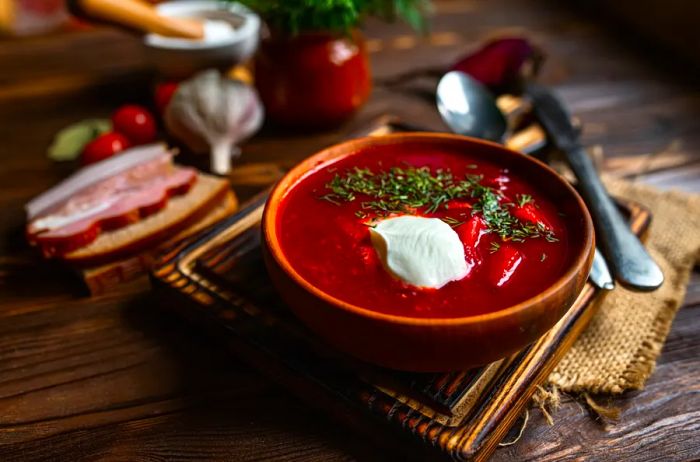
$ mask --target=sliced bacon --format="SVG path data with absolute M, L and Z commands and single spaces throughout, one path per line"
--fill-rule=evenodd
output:
M 136 147 L 97 163 L 84 167 L 54 187 L 31 200 L 25 207 L 29 221 L 32 220 L 66 201 L 86 188 L 99 183 L 126 171 L 155 159 L 172 159 L 173 154 L 169 152 L 164 144 L 154 144 Z
M 51 257 L 65 254 L 85 246 L 96 239 L 102 231 L 112 230 L 126 226 L 157 212 L 166 206 L 170 197 L 185 194 L 197 180 L 197 173 L 195 169 L 173 166 L 172 155 L 162 148 L 161 155 L 150 155 L 142 162 L 127 162 L 128 168 L 119 170 L 112 162 L 110 170 L 117 173 L 106 177 L 97 171 L 98 180 L 80 188 L 76 185 L 75 178 L 85 177 L 84 172 L 80 172 L 33 202 L 35 211 L 41 206 L 41 210 L 32 218 L 27 227 L 27 234 L 30 242 L 39 246 L 45 256 Z

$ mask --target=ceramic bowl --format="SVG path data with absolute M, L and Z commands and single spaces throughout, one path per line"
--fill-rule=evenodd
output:
M 273 189 L 266 205 L 262 225 L 265 261 L 274 286 L 293 312 L 312 330 L 330 344 L 342 351 L 368 362 L 394 369 L 427 372 L 458 370 L 489 363 L 517 352 L 543 335 L 559 320 L 573 303 L 584 286 L 591 267 L 594 249 L 594 231 L 590 216 L 581 198 L 567 181 L 543 163 L 493 143 L 457 135 L 416 133 L 364 138 L 343 143 L 326 149 L 306 159 L 290 171 Z M 315 287 L 296 272 L 281 250 L 276 228 L 281 200 L 308 172 L 333 159 L 352 155 L 370 147 L 377 149 L 387 145 L 396 150 L 398 145 L 421 145 L 431 150 L 449 147 L 452 153 L 456 149 L 507 167 L 538 186 L 559 209 L 564 211 L 572 226 L 570 240 L 573 258 L 561 277 L 539 294 L 516 305 L 485 314 L 466 317 L 425 319 L 384 314 L 341 301 Z
M 224 71 L 236 64 L 246 61 L 253 55 L 258 46 L 261 26 L 260 17 L 240 3 L 211 0 L 181 0 L 161 3 L 156 6 L 158 12 L 166 16 L 200 18 L 222 20 L 229 22 L 235 29 L 230 39 L 213 43 L 198 42 L 187 40 L 170 39 L 151 34 L 144 36 L 144 43 L 148 56 L 162 76 L 177 79 L 188 77 L 201 70 L 215 68 Z

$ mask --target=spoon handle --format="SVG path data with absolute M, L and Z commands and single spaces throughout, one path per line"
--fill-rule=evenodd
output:
M 601 243 L 602 248 L 618 280 L 625 285 L 638 290 L 654 290 L 662 284 L 664 279 L 663 273 L 648 253 L 638 238 L 631 231 L 601 182 L 590 158 L 579 143 L 575 143 L 561 150 L 563 150 L 571 167 L 578 178 L 580 190 L 593 217 L 599 232 L 597 236 Z
M 141 0 L 68 0 L 68 6 L 73 14 L 92 20 L 105 21 L 115 25 L 135 29 L 145 33 L 151 32 L 164 36 L 191 39 L 202 39 L 204 35 L 203 25 L 201 21 L 186 18 L 166 17 L 159 14 L 154 6 Z

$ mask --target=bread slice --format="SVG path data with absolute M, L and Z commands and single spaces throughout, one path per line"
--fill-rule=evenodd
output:
M 212 210 L 220 206 L 230 208 L 230 200 L 234 200 L 227 180 L 200 173 L 196 183 L 187 194 L 171 198 L 164 209 L 133 224 L 116 230 L 102 233 L 97 239 L 86 246 L 64 255 L 60 259 L 75 267 L 84 267 L 101 265 L 135 255 L 144 251 L 154 249 L 176 236 L 187 228 L 196 224 L 209 214 Z M 229 202 L 222 206 L 228 195 Z
M 228 192 L 220 203 L 210 210 L 206 216 L 192 225 L 184 229 L 174 236 L 159 245 L 156 249 L 142 252 L 136 255 L 106 264 L 86 268 L 78 269 L 79 274 L 91 295 L 98 295 L 109 291 L 119 284 L 139 279 L 146 275 L 150 270 L 160 251 L 174 245 L 178 242 L 199 232 L 234 213 L 237 208 L 237 201 L 233 192 Z
M 238 207 L 238 202 L 236 196 L 232 191 L 228 191 L 222 200 L 212 208 L 208 212 L 205 216 L 195 223 L 181 231 L 166 241 L 162 246 L 167 246 L 181 240 L 193 235 L 235 212 Z

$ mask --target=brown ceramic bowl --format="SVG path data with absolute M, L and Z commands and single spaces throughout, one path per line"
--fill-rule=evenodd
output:
M 273 282 L 280 295 L 298 317 L 319 336 L 338 349 L 369 362 L 394 369 L 428 372 L 463 369 L 488 363 L 516 352 L 543 335 L 558 321 L 573 303 L 585 284 L 592 262 L 594 247 L 594 233 L 591 218 L 582 200 L 569 183 L 543 163 L 493 143 L 456 135 L 415 133 L 358 139 L 330 147 L 306 159 L 290 171 L 274 188 L 267 202 L 262 223 L 266 264 Z M 383 314 L 342 301 L 318 289 L 298 274 L 282 252 L 276 230 L 280 202 L 288 191 L 307 173 L 330 160 L 352 155 L 369 147 L 396 145 L 416 144 L 438 149 L 443 146 L 461 150 L 511 169 L 538 186 L 569 220 L 573 255 L 570 266 L 557 281 L 537 295 L 518 304 L 486 314 L 456 318 L 417 318 Z

